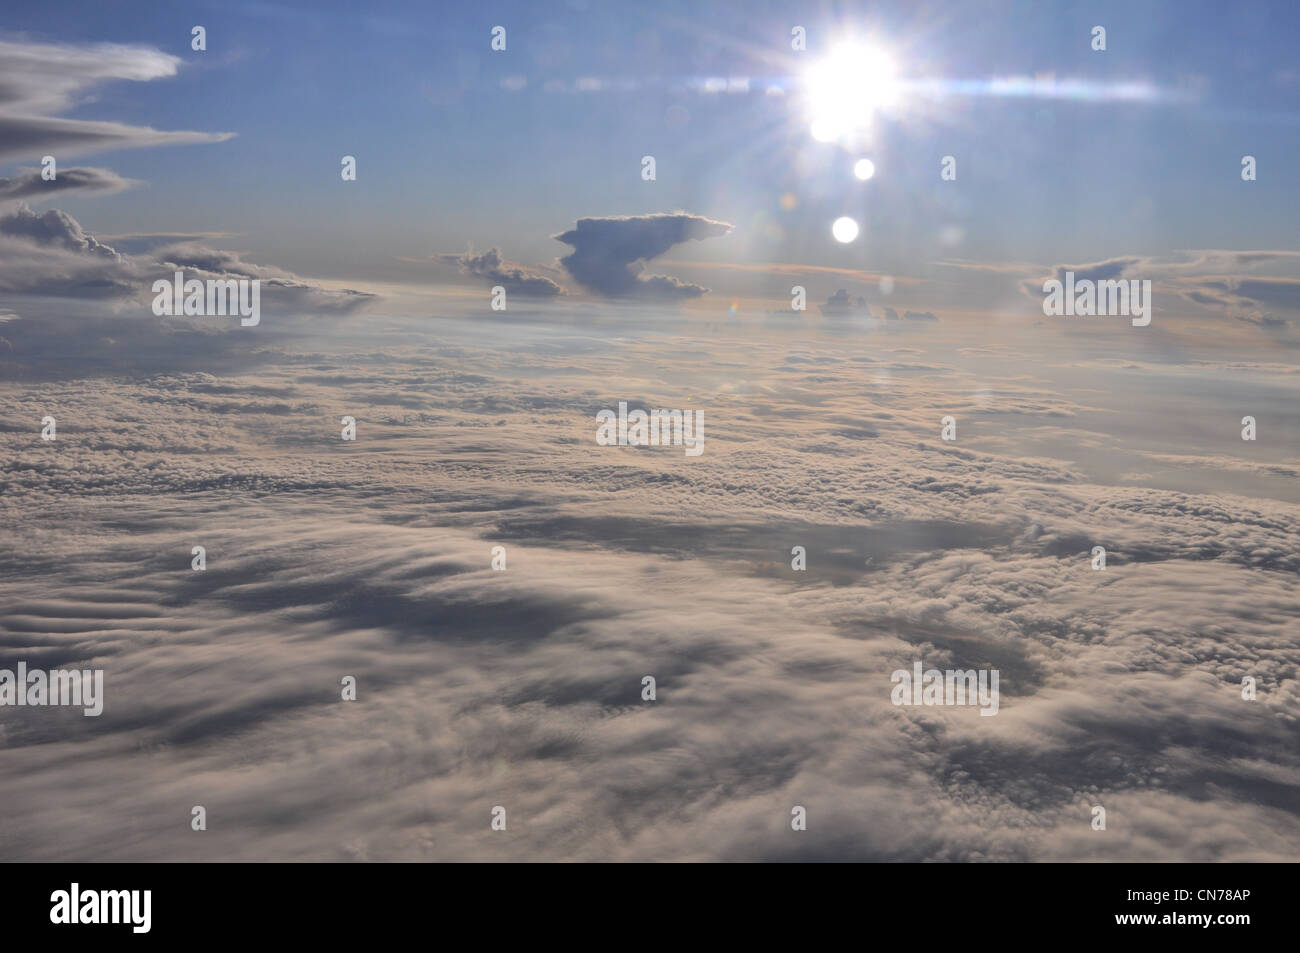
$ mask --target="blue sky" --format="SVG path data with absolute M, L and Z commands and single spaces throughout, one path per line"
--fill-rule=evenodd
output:
M 1062 12 L 1043 4 L 1003 4 L 999 13 L 915 4 L 854 5 L 494 4 L 454 11 L 428 4 L 212 4 L 55 4 L 11 10 L 7 34 L 54 41 L 146 44 L 182 57 L 185 66 L 169 80 L 107 83 L 66 116 L 238 135 L 227 143 L 78 156 L 148 183 L 147 189 L 65 204 L 95 232 L 222 231 L 302 274 L 358 278 L 393 276 L 396 259 L 499 245 L 510 260 L 545 263 L 566 250 L 549 238 L 579 217 L 683 210 L 736 224 L 734 235 L 672 255 L 724 261 L 805 263 L 909 273 L 931 257 L 1050 263 L 1205 247 L 1278 248 L 1290 243 L 1297 185 L 1287 171 L 1299 151 L 1293 42 L 1297 14 L 1291 5 L 1087 4 Z M 847 173 L 856 154 L 811 140 L 797 94 L 802 71 L 836 42 L 864 34 L 893 57 L 903 78 L 959 81 L 1048 74 L 1100 84 L 1144 82 L 1187 102 L 1127 103 L 959 96 L 874 123 L 867 150 L 879 171 L 863 184 Z M 843 213 L 863 221 L 864 237 L 846 248 L 831 241 L 825 225 Z M 751 78 L 750 93 L 717 93 L 691 87 L 712 78 Z M 359 181 L 344 185 L 337 174 L 343 153 L 359 157 Z M 1243 184 L 1237 172 L 1244 153 L 1259 158 L 1260 181 Z M 958 182 L 940 183 L 937 163 L 947 153 L 958 157 Z M 189 51 L 189 28 L 198 22 L 208 30 L 208 51 Z M 797 22 L 809 31 L 807 52 L 789 50 L 789 28 Z M 507 52 L 489 51 L 489 30 L 498 23 L 508 28 Z M 571 88 L 584 77 L 601 83 L 600 91 L 547 91 L 547 81 Z M 935 236 L 954 225 L 964 234 L 958 247 L 941 247 Z M 1091 51 L 1089 29 L 1107 26 L 1108 50 Z M 641 182 L 639 159 L 656 156 L 658 180 Z M 778 204 L 787 192 L 800 200 L 793 211 Z M 780 85 L 786 97 L 764 96 L 765 85 Z

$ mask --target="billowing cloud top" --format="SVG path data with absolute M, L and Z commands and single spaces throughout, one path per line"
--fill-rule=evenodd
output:
M 53 209 L 39 215 L 22 202 L 0 203 L 0 292 L 41 295 L 102 297 L 125 296 L 143 287 L 143 276 L 131 261 L 85 232 L 77 221 L 61 210 Z
M 552 237 L 575 248 L 561 263 L 577 282 L 588 289 L 607 296 L 680 299 L 701 296 L 709 291 L 704 287 L 662 275 L 641 276 L 644 262 L 660 256 L 673 246 L 692 239 L 698 240 L 728 234 L 733 225 L 686 213 L 661 214 L 578 219 L 574 228 Z
M 376 300 L 374 295 L 359 291 L 326 289 L 280 268 L 244 261 L 239 254 L 189 241 L 174 242 L 136 255 L 128 254 L 86 232 L 74 218 L 58 208 L 38 214 L 22 201 L 0 201 L 0 293 L 27 296 L 25 300 L 3 298 L 6 308 L 13 304 L 20 317 L 35 317 L 38 309 L 31 308 L 33 297 L 73 298 L 126 302 L 133 298 L 141 300 L 137 321 L 131 322 L 129 310 L 114 321 L 115 335 L 150 329 L 152 316 L 144 302 L 151 294 L 152 281 L 161 277 L 169 278 L 180 268 L 191 278 L 260 278 L 265 299 L 289 314 L 351 313 Z M 33 328 L 11 330 L 11 340 Z M 91 318 L 85 313 L 78 320 L 82 325 Z

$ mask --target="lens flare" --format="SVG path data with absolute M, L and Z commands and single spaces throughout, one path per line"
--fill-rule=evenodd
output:
M 839 217 L 832 225 L 832 236 L 841 243 L 848 243 L 854 241 L 859 233 L 859 227 L 856 221 L 849 217 Z

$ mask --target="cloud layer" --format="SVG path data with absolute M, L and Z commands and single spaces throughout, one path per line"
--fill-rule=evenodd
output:
M 1004 335 L 899 321 L 892 336 L 712 334 L 547 326 L 533 345 L 516 317 L 498 343 L 477 312 L 463 321 L 414 321 L 310 337 L 253 372 L 219 375 L 187 370 L 126 378 L 3 385 L 7 413 L 0 431 L 0 663 L 104 667 L 107 707 L 98 720 L 56 709 L 12 709 L 0 725 L 0 850 L 11 860 L 1293 860 L 1300 855 L 1300 655 L 1292 632 L 1300 607 L 1300 515 L 1288 447 L 1279 371 L 1254 353 L 1234 352 L 1233 392 L 1204 387 L 1224 371 L 1194 362 L 1137 367 L 1121 346 L 1016 326 Z M 594 413 L 625 399 L 635 406 L 705 409 L 705 454 L 596 446 Z M 918 659 L 933 667 L 992 667 L 1001 671 L 1001 712 L 892 706 L 889 673 Z M 1245 446 L 1235 431 L 1240 405 L 1259 407 L 1270 439 Z M 1136 409 L 1132 392 L 1162 377 L 1184 400 Z M 940 415 L 957 416 L 958 442 L 939 439 Z M 208 832 L 187 829 L 194 804 L 208 808 Z M 342 414 L 357 417 L 358 441 L 338 439 Z M 44 414 L 58 417 L 58 441 L 39 440 Z M 508 831 L 489 830 L 492 806 L 508 808 Z M 808 831 L 790 831 L 792 806 L 808 809 Z M 339 699 L 343 675 L 358 679 L 358 701 Z M 190 570 L 191 546 L 207 547 L 207 571 Z M 1109 549 L 1107 570 L 1090 569 L 1091 546 Z M 807 548 L 807 571 L 789 568 L 793 545 Z M 1107 808 L 1108 830 L 1091 830 L 1092 806 Z M 1258 678 L 1259 698 L 1241 699 L 1242 676 Z M 656 676 L 658 700 L 641 700 L 643 676 Z M 490 569 L 494 545 L 507 547 L 506 571 Z

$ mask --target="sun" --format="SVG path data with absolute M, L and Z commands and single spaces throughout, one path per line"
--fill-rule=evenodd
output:
M 836 141 L 868 124 L 875 113 L 894 104 L 898 98 L 899 85 L 894 61 L 880 47 L 865 43 L 846 43 L 833 49 L 827 57 L 811 66 L 805 76 L 805 93 L 813 137 L 822 142 Z

